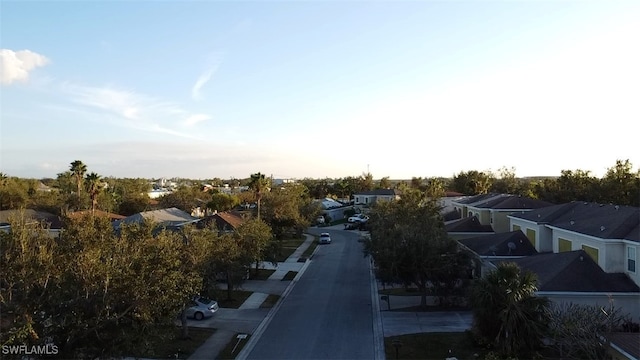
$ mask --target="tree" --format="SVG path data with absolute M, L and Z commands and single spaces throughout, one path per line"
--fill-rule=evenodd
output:
M 2 278 L 5 285 L 0 289 L 2 305 L 0 309 L 3 319 L 11 318 L 15 326 L 1 335 L 3 344 L 42 344 L 49 339 L 58 345 L 62 358 L 81 358 L 110 357 L 145 347 L 151 338 L 167 336 L 182 305 L 201 288 L 202 279 L 196 259 L 200 256 L 178 233 L 162 231 L 153 235 L 155 224 L 122 225 L 117 235 L 108 219 L 89 214 L 81 219 L 66 219 L 65 229 L 58 239 L 51 238 L 43 226 L 25 221 L 24 217 L 12 220 L 10 233 L 0 232 L 2 244 L 2 262 L 12 266 L 2 266 Z
M 503 263 L 498 264 L 497 268 L 473 284 L 471 295 L 472 308 L 474 319 L 474 329 L 485 342 L 494 345 L 502 354 L 510 356 L 517 355 L 523 351 L 531 351 L 537 348 L 546 331 L 549 318 L 549 299 L 535 296 L 537 289 L 537 276 L 529 271 L 523 271 L 514 263 Z
M 70 170 L 76 182 L 76 189 L 78 194 L 80 194 L 82 189 L 83 182 L 84 176 L 87 170 L 87 166 L 81 161 L 80 160 L 76 160 L 72 162 L 70 166 Z
M 240 200 L 237 195 L 220 193 L 215 193 L 211 195 L 211 200 L 206 204 L 207 208 L 218 211 L 226 211 L 230 210 L 234 208 L 240 204 Z
M 597 306 L 569 303 L 563 303 L 552 306 L 549 329 L 550 333 L 551 347 L 556 351 L 559 358 L 566 359 L 590 359 L 594 360 L 607 358 L 608 345 L 606 341 L 606 335 L 612 331 L 617 331 L 623 319 L 620 309 L 613 307 L 611 299 L 610 306 L 606 308 Z
M 498 177 L 494 179 L 491 187 L 492 192 L 507 194 L 518 194 L 520 187 L 520 182 L 516 176 L 514 167 L 508 168 L 503 166 L 498 172 Z
M 443 272 L 454 261 L 457 250 L 457 243 L 448 236 L 443 223 L 436 200 L 428 197 L 424 192 L 406 187 L 402 189 L 403 196 L 399 201 L 375 203 L 370 214 L 370 237 L 365 243 L 365 255 L 371 255 L 380 271 L 378 275 L 386 279 L 401 283 L 416 285 L 422 296 L 421 306 L 426 307 L 426 297 L 429 290 L 433 290 L 433 283 L 444 277 Z
M 620 205 L 640 206 L 640 169 L 634 173 L 632 165 L 628 159 L 624 161 L 618 159 L 615 165 L 608 169 L 606 173 L 600 182 L 599 201 L 606 203 L 612 203 Z
M 161 196 L 158 200 L 160 204 L 163 208 L 175 207 L 188 213 L 190 213 L 199 206 L 207 203 L 202 198 L 204 194 L 199 185 L 190 186 L 182 185 L 174 191 L 168 194 Z
M 255 218 L 247 220 L 237 229 L 238 241 L 241 253 L 241 255 L 247 263 L 255 263 L 255 273 L 257 274 L 259 267 L 259 262 L 267 257 L 266 251 L 270 242 L 273 240 L 273 235 L 270 227 L 263 220 Z
M 374 182 L 372 174 L 368 172 L 369 173 L 364 173 L 360 176 L 359 180 L 360 184 L 359 187 L 359 191 L 370 191 L 374 189 Z
M 253 191 L 255 195 L 255 199 L 257 204 L 257 217 L 260 218 L 261 214 L 261 202 L 263 195 L 265 191 L 269 191 L 270 183 L 269 179 L 265 178 L 265 175 L 259 172 L 252 175 L 251 173 L 249 186 Z
M 275 189 L 265 194 L 262 219 L 270 226 L 276 238 L 281 239 L 288 233 L 295 233 L 296 236 L 301 236 L 304 231 L 310 224 L 313 215 L 317 214 L 317 205 L 313 204 L 311 199 L 308 194 L 306 187 L 300 184 L 291 183 Z
M 103 184 L 99 175 L 94 172 L 90 172 L 86 177 L 86 188 L 91 200 L 91 209 L 93 213 L 96 208 L 97 204 L 98 196 L 103 188 Z
M 481 172 L 474 170 L 470 171 L 462 172 L 454 176 L 451 185 L 453 190 L 468 195 L 486 194 L 490 189 L 493 181 L 493 176 L 489 173 Z
M 381 178 L 378 185 L 378 188 L 383 189 L 390 189 L 392 188 L 392 184 L 389 177 L 387 176 Z

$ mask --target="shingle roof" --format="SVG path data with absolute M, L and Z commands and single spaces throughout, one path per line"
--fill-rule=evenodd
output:
M 63 225 L 62 220 L 56 215 L 43 211 L 39 211 L 31 209 L 24 209 L 25 217 L 33 220 L 40 221 L 45 223 L 52 229 L 61 229 Z M 0 223 L 9 223 L 10 218 L 14 217 L 19 216 L 22 210 L 2 210 L 0 213 Z
M 531 211 L 524 213 L 515 213 L 511 216 L 571 231 L 604 239 L 624 239 L 640 242 L 640 208 L 636 207 L 582 202 L 572 202 Z
M 502 194 L 494 193 L 490 193 L 486 194 L 481 194 L 468 197 L 467 198 L 454 201 L 455 202 L 461 204 L 471 204 L 476 203 L 480 201 L 485 200 L 496 197 L 496 196 L 500 196 Z
M 461 218 L 461 215 L 456 210 L 452 210 L 442 214 L 443 221 L 447 222 L 450 221 L 456 220 Z
M 224 230 L 226 224 L 232 229 L 237 229 L 245 220 L 239 215 L 229 212 L 220 212 L 206 217 L 201 220 L 197 225 L 201 228 L 208 227 L 215 224 L 216 228 L 220 230 Z
M 458 240 L 462 244 L 473 251 L 477 254 L 483 256 L 527 256 L 537 254 L 537 251 L 523 232 L 519 230 L 511 232 L 492 234 Z M 509 243 L 514 244 L 509 246 Z
M 539 291 L 594 292 L 598 293 L 625 292 L 640 292 L 640 288 L 625 273 L 606 273 L 599 266 L 584 250 L 577 250 L 568 252 L 540 254 L 521 258 L 507 260 L 510 262 L 514 262 L 523 269 L 529 270 L 538 276 L 538 285 Z M 508 261 L 500 260 L 493 263 L 507 262 Z
M 476 215 L 471 217 L 466 217 L 456 221 L 454 221 L 445 225 L 446 232 L 487 232 L 494 233 L 493 228 L 489 225 L 481 225 Z
M 177 208 L 171 208 L 149 211 L 141 212 L 122 219 L 120 222 L 129 223 L 138 223 L 144 220 L 152 221 L 161 224 L 168 226 L 195 222 L 199 220 L 199 218 L 194 217 L 187 213 Z
M 99 210 L 96 210 L 92 212 L 91 210 L 81 210 L 83 211 L 78 211 L 70 213 L 67 214 L 68 217 L 74 219 L 81 218 L 86 215 L 88 214 L 92 214 L 95 216 L 103 217 L 107 217 L 112 220 L 116 220 L 125 219 L 126 217 L 122 215 L 107 212 Z
M 515 195 L 507 195 L 505 196 L 497 197 L 488 199 L 472 206 L 480 208 L 499 209 L 537 209 L 547 207 L 554 204 L 544 201 Z
M 606 335 L 611 343 L 615 345 L 636 359 L 640 359 L 640 333 L 626 332 L 617 332 Z
M 354 195 L 367 195 L 386 196 L 390 196 L 399 195 L 402 193 L 398 190 L 396 189 L 374 189 L 376 190 L 357 192 L 359 193 L 354 193 Z

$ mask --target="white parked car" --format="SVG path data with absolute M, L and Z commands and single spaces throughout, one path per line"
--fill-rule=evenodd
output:
M 185 310 L 187 317 L 192 318 L 196 320 L 203 320 L 201 319 L 212 317 L 219 308 L 217 301 L 198 296 L 195 296 L 192 300 L 187 309 Z
M 319 237 L 319 244 L 330 244 L 331 242 L 331 238 L 329 233 L 321 233 Z
M 363 223 L 368 221 L 370 217 L 364 214 L 356 214 L 356 215 L 349 217 L 348 220 L 349 223 Z

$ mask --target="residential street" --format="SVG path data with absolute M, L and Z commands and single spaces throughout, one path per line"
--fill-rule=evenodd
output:
M 280 308 L 270 321 L 253 348 L 248 352 L 247 359 L 374 359 L 374 339 L 369 259 L 363 256 L 361 243 L 357 242 L 358 234 L 353 232 L 324 230 L 331 233 L 333 243 L 319 247 L 305 272 L 291 292 L 283 301 Z M 318 228 L 311 232 L 320 232 Z

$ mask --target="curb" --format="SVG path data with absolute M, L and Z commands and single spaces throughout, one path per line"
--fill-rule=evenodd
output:
M 235 359 L 238 360 L 245 360 L 251 352 L 271 321 L 273 317 L 277 312 L 281 306 L 284 300 L 292 290 L 299 279 L 303 274 L 310 263 L 310 259 L 320 247 L 316 247 L 314 251 L 297 274 L 284 291 L 278 301 L 252 334 L 249 340 L 240 352 Z M 304 234 L 307 236 L 313 236 L 309 234 Z
M 382 320 L 380 312 L 380 308 L 378 288 L 377 279 L 376 281 L 372 257 L 370 260 L 370 269 L 371 289 L 373 321 L 374 345 L 374 360 L 385 360 L 386 358 L 384 343 L 384 333 Z

